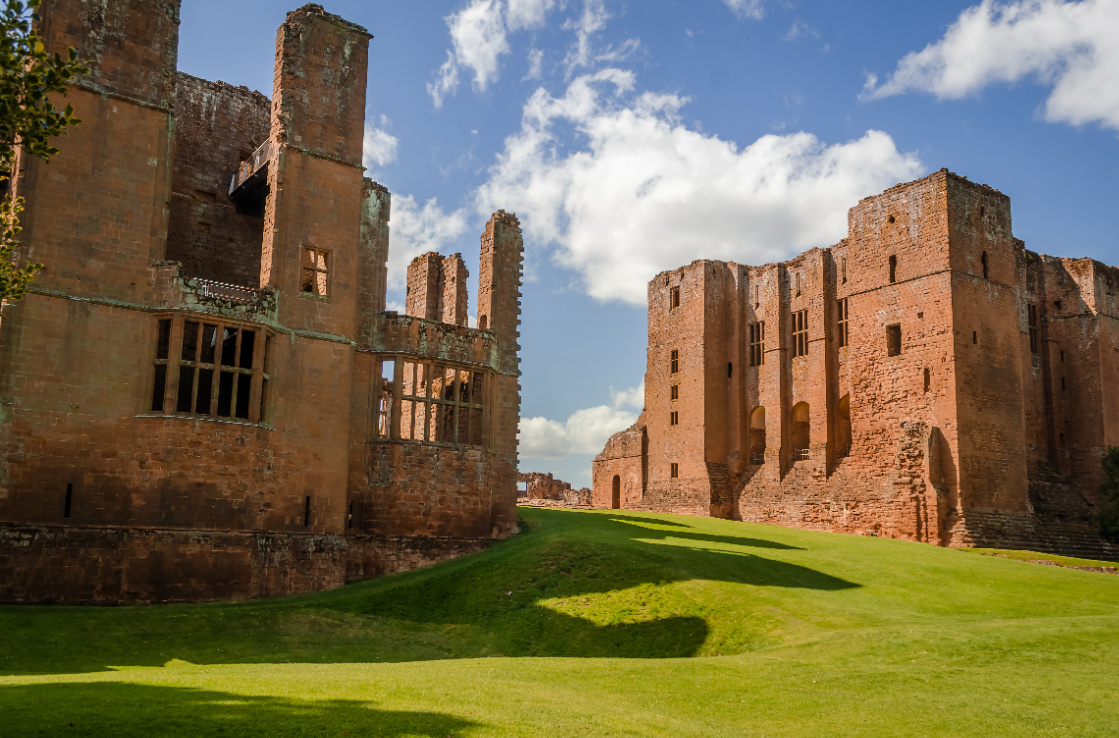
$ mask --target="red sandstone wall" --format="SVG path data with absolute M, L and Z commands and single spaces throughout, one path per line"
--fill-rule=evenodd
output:
M 260 93 L 218 82 L 209 82 L 179 72 L 176 78 L 172 189 L 166 259 L 182 262 L 184 275 L 253 287 L 259 286 L 261 248 L 263 236 L 263 214 L 241 213 L 228 195 L 231 175 L 270 135 L 270 101 Z

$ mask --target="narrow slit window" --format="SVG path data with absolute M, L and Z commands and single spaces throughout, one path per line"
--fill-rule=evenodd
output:
M 806 309 L 792 314 L 792 346 L 794 358 L 808 355 L 808 314 Z
M 63 517 L 68 520 L 71 516 L 73 496 L 73 483 L 68 483 L 67 485 L 64 503 Z
M 727 374 L 728 378 L 733 378 L 733 363 L 728 362 L 727 367 Z
M 329 273 L 331 256 L 330 252 L 305 245 L 303 252 L 303 259 L 301 293 L 324 297 L 328 296 L 329 280 Z
M 989 263 L 987 251 L 983 251 L 981 257 L 982 275 L 984 279 L 989 279 Z
M 837 301 L 837 319 L 838 325 L 837 335 L 838 347 L 846 347 L 848 343 L 848 302 L 846 297 Z
M 679 350 L 672 350 L 670 356 L 670 373 L 674 374 L 678 373 L 679 369 Z
M 897 280 L 897 265 L 898 261 L 896 255 L 891 255 L 889 258 L 889 282 L 894 284 Z
M 891 325 L 886 328 L 887 354 L 890 358 L 902 354 L 902 333 L 900 324 Z
M 1037 304 L 1030 304 L 1027 306 L 1028 314 L 1028 325 L 1030 349 L 1032 354 L 1040 354 L 1040 336 L 1038 310 Z
M 680 287 L 673 287 L 670 291 L 670 310 L 674 310 L 680 306 Z
M 924 374 L 923 385 L 925 394 L 929 392 L 931 388 L 931 370 L 928 368 L 924 368 Z
M 303 527 L 310 527 L 311 517 L 311 497 L 306 495 L 304 500 L 303 521 Z
M 846 285 L 847 282 L 847 260 L 844 256 L 841 261 L 841 282 Z
M 670 478 L 675 479 L 679 477 L 679 464 L 674 462 L 670 464 Z
M 749 336 L 750 366 L 754 367 L 763 366 L 764 360 L 765 324 L 763 320 L 749 325 Z

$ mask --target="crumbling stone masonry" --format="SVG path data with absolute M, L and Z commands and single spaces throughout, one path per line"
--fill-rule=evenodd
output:
M 564 506 L 577 507 L 589 507 L 592 503 L 592 490 L 587 488 L 573 489 L 571 484 L 554 478 L 552 474 L 531 472 L 518 474 L 518 484 L 524 488 L 517 501 L 536 501 L 547 500 L 560 503 Z
M 51 164 L 20 157 L 13 190 L 27 199 L 24 236 L 32 258 L 47 265 L 29 296 L 5 309 L 0 331 L 0 601 L 207 600 L 305 592 L 414 567 L 474 551 L 516 532 L 516 433 L 519 410 L 518 327 L 522 242 L 516 217 L 495 213 L 482 238 L 479 330 L 466 327 L 466 274 L 460 258 L 422 257 L 441 266 L 432 285 L 443 292 L 406 316 L 385 311 L 391 194 L 361 174 L 369 33 L 313 4 L 290 13 L 278 33 L 272 101 L 257 93 L 176 72 L 179 0 L 131 0 L 113 3 L 55 0 L 44 5 L 40 29 L 50 50 L 76 47 L 90 70 L 67 94 L 83 123 L 68 134 Z
M 1101 458 L 1107 447 L 1119 444 L 1119 270 L 1089 259 L 1054 258 L 1030 252 L 1012 235 L 1009 197 L 943 170 L 862 201 L 849 213 L 849 236 L 834 247 L 809 251 L 790 261 L 757 267 L 703 260 L 657 276 L 649 285 L 649 336 L 644 413 L 633 427 L 614 436 L 594 462 L 595 505 L 706 515 L 804 528 L 895 537 L 946 545 L 1013 547 L 1115 558 L 1119 552 L 1097 540 L 1094 517 Z

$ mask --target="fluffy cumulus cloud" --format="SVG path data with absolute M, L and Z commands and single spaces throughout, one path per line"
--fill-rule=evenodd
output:
M 529 245 L 553 245 L 559 263 L 579 273 L 588 293 L 599 300 L 620 300 L 644 306 L 648 281 L 660 271 L 674 268 L 700 257 L 756 264 L 781 259 L 809 247 L 832 244 L 846 235 L 847 210 L 861 198 L 922 173 L 917 157 L 899 152 L 889 134 L 871 130 L 857 140 L 828 145 L 809 133 L 765 136 L 746 147 L 689 129 L 678 116 L 687 99 L 673 94 L 636 93 L 633 73 L 617 69 L 607 69 L 575 79 L 560 98 L 540 89 L 524 105 L 521 130 L 507 139 L 503 150 L 477 195 L 477 207 L 484 214 L 500 206 L 519 213 Z
M 563 460 L 574 455 L 595 454 L 600 452 L 611 435 L 630 426 L 636 421 L 644 400 L 644 384 L 617 393 L 611 388 L 612 404 L 577 410 L 563 423 L 542 417 L 521 418 L 519 432 L 519 454 L 521 458 L 543 460 Z
M 466 212 L 461 209 L 449 212 L 443 209 L 434 198 L 420 204 L 410 195 L 394 195 L 391 201 L 390 228 L 391 247 L 389 251 L 388 274 L 388 286 L 390 290 L 399 290 L 405 287 L 408 266 L 415 257 L 430 251 L 440 251 L 464 234 L 468 226 Z
M 1046 120 L 1080 125 L 1093 122 L 1119 131 L 1119 0 L 1084 0 L 1076 3 L 1059 0 L 1025 0 L 1006 4 L 987 0 L 964 11 L 940 40 L 904 57 L 884 84 L 871 75 L 863 98 L 874 99 L 915 91 L 929 92 L 941 99 L 956 99 L 972 95 L 993 84 L 1035 80 L 1052 88 L 1043 110 Z
M 498 79 L 500 72 L 500 57 L 510 52 L 508 33 L 541 26 L 555 5 L 555 0 L 472 0 L 469 4 L 446 18 L 453 48 L 447 52 L 447 58 L 438 71 L 435 80 L 427 86 L 437 108 L 441 106 L 446 96 L 455 92 L 459 83 L 460 71 L 465 69 L 472 75 L 474 89 L 483 92 Z
M 386 116 L 381 115 L 377 121 L 366 121 L 363 139 L 363 165 L 369 169 L 377 169 L 395 161 L 397 157 L 398 139 L 389 132 L 390 122 Z

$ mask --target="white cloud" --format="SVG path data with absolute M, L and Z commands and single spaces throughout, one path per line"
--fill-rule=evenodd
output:
M 453 48 L 447 52 L 447 58 L 438 71 L 434 82 L 428 84 L 427 89 L 437 108 L 441 106 L 447 95 L 454 94 L 458 86 L 460 69 L 467 69 L 473 76 L 473 87 L 482 93 L 500 77 L 500 56 L 510 53 L 508 33 L 540 27 L 556 4 L 556 0 L 472 0 L 467 6 L 445 18 L 449 28 Z
M 445 211 L 434 198 L 426 201 L 421 207 L 412 195 L 392 195 L 390 243 L 388 267 L 388 285 L 390 289 L 404 289 L 408 265 L 417 256 L 430 251 L 440 251 L 465 233 L 468 225 L 465 211 L 461 209 L 450 212 Z
M 634 93 L 635 77 L 630 71 L 607 69 L 575 79 L 559 99 L 540 89 L 524 105 L 521 131 L 507 138 L 505 147 L 477 195 L 476 206 L 482 214 L 501 207 L 519 214 L 529 243 L 555 245 L 557 262 L 580 273 L 587 293 L 600 300 L 621 300 L 644 306 L 648 281 L 660 271 L 678 267 L 700 257 L 756 264 L 782 259 L 807 248 L 835 243 L 846 235 L 847 210 L 862 198 L 920 174 L 922 165 L 914 155 L 900 153 L 890 135 L 875 130 L 847 143 L 827 145 L 808 133 L 764 136 L 746 148 L 687 128 L 678 116 L 687 99 L 672 94 Z
M 520 422 L 518 455 L 523 459 L 562 460 L 578 454 L 597 454 L 602 450 L 610 436 L 631 426 L 637 419 L 637 414 L 628 408 L 642 408 L 644 398 L 643 385 L 616 393 L 611 387 L 612 405 L 603 405 L 576 411 L 563 423 L 542 417 L 522 418 Z
M 542 76 L 543 58 L 543 49 L 532 48 L 529 52 L 528 56 L 529 68 L 523 80 L 538 79 Z
M 363 139 L 363 165 L 368 169 L 384 166 L 396 160 L 398 147 L 398 139 L 387 131 L 391 124 L 386 115 L 379 116 L 380 128 L 371 121 L 366 121 Z
M 881 98 L 913 91 L 931 92 L 939 99 L 956 99 L 976 94 L 989 85 L 1032 79 L 1052 88 L 1043 110 L 1046 120 L 1079 125 L 1094 122 L 1119 131 L 1119 0 L 1085 0 L 1076 3 L 1059 0 L 1027 0 L 1006 4 L 986 0 L 964 11 L 940 40 L 902 58 L 893 74 L 879 87 L 875 77 L 869 74 L 864 99 Z
M 764 4 L 762 0 L 724 0 L 725 4 L 740 17 L 746 18 L 761 19 L 764 14 Z
M 783 39 L 787 42 L 791 42 L 804 37 L 819 38 L 820 34 L 816 29 L 800 20 L 796 20 L 785 35 Z
M 565 61 L 568 77 L 577 69 L 589 66 L 593 60 L 592 45 L 592 37 L 604 28 L 611 16 L 605 9 L 604 0 L 584 0 L 583 14 L 576 20 L 570 20 L 562 26 L 568 30 L 574 30 L 576 34 L 576 42 L 568 52 Z

